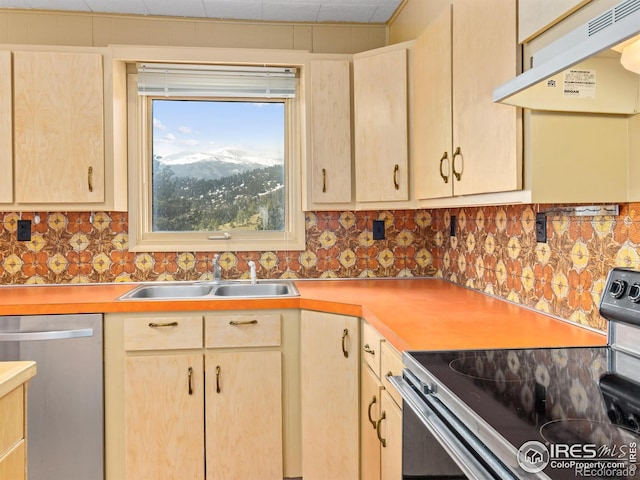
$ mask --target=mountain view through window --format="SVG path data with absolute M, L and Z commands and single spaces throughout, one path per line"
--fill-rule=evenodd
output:
M 248 230 L 283 231 L 285 226 L 285 102 L 153 99 L 152 104 L 153 126 L 152 149 L 152 231 L 157 232 L 204 232 Z

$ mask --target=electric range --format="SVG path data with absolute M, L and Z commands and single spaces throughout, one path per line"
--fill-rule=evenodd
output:
M 416 436 L 426 436 L 437 441 L 458 467 L 460 476 L 480 479 L 503 478 L 640 478 L 636 451 L 640 443 L 640 271 L 617 268 L 610 271 L 600 305 L 600 313 L 609 320 L 608 346 L 587 347 L 405 352 L 402 357 L 406 368 L 402 377 L 393 377 L 393 383 L 402 395 L 405 415 L 403 426 L 403 479 L 428 478 L 442 473 L 429 471 L 429 463 L 416 470 L 416 449 L 411 447 L 425 441 Z M 420 421 L 423 433 L 416 435 L 416 427 L 407 423 Z

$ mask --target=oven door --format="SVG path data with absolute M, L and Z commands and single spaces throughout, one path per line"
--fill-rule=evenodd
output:
M 437 405 L 438 401 L 429 394 L 421 383 L 409 370 L 405 369 L 402 377 L 388 377 L 403 398 L 403 419 L 402 466 L 403 480 L 413 480 L 435 478 L 465 478 L 481 480 L 494 479 L 512 479 L 517 478 L 500 462 L 494 457 L 478 439 L 469 433 L 462 423 L 448 411 Z

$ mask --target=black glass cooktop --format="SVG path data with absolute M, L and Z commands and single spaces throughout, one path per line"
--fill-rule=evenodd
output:
M 454 409 L 468 409 L 502 437 L 522 455 L 529 455 L 522 446 L 533 441 L 545 446 L 550 454 L 543 472 L 552 478 L 577 478 L 580 472 L 592 478 L 640 478 L 640 474 L 635 468 L 635 446 L 640 443 L 640 406 L 640 385 L 611 371 L 611 351 L 608 347 L 572 348 L 461 351 L 447 352 L 409 352 L 409 356 L 424 368 L 436 382 L 435 396 L 457 416 L 461 414 Z M 474 432 L 486 443 L 483 433 Z M 610 470 L 612 466 L 622 467 L 617 471 Z M 623 471 L 624 465 L 632 467 Z M 451 402 L 451 397 L 460 401 Z

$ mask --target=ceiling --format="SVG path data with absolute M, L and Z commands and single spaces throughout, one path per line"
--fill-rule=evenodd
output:
M 308 22 L 387 23 L 403 0 L 0 0 L 0 8 L 33 9 L 101 13 L 203 18 L 256 21 Z

